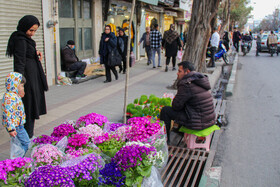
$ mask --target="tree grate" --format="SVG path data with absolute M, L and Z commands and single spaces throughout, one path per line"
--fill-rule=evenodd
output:
M 205 151 L 201 150 L 192 150 L 185 148 L 170 146 L 168 146 L 169 156 L 167 165 L 161 173 L 161 178 L 164 186 L 167 187 L 195 187 L 199 185 L 200 178 L 201 178 L 206 161 L 209 153 Z

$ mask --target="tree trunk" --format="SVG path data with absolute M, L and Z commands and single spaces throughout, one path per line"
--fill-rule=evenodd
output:
M 219 5 L 221 0 L 210 0 L 212 1 L 204 0 L 194 1 L 193 0 L 192 13 L 189 30 L 187 36 L 186 48 L 183 57 L 183 61 L 189 61 L 193 63 L 197 71 L 202 72 L 206 72 L 206 64 L 205 60 L 206 56 L 207 45 L 209 41 L 211 29 L 210 23 L 212 19 L 216 16 Z
M 225 27 L 229 24 L 230 8 L 231 3 L 230 1 L 232 0 L 226 0 L 224 5 L 223 12 L 223 16 L 220 30 L 219 32 L 220 36 L 224 33 Z

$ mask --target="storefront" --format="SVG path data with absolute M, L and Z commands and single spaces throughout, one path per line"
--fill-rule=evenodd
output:
M 107 21 L 106 20 L 104 24 L 109 25 L 111 26 L 112 32 L 113 32 L 117 35 L 118 33 L 116 32 L 120 29 L 118 28 L 124 28 L 125 30 L 126 35 L 128 35 L 128 30 L 130 17 L 131 9 L 132 4 L 128 2 L 124 1 L 121 1 L 113 0 L 111 1 L 110 1 L 108 14 Z M 136 34 L 137 29 L 136 28 L 136 14 L 134 14 L 133 18 L 131 32 L 131 36 L 133 49 L 135 52 L 136 48 L 135 42 L 137 41 L 136 38 L 137 35 Z
M 11 1 L 1 1 L 0 12 L 1 12 L 0 21 L 1 22 L 0 29 L 1 34 L 0 37 L 0 70 L 1 68 L 0 75 L 0 95 L 2 96 L 5 91 L 5 79 L 8 73 L 13 72 L 13 58 L 8 58 L 5 54 L 7 45 L 9 38 L 13 31 L 15 31 L 19 20 L 25 15 L 29 15 L 31 13 L 39 19 L 41 25 L 33 38 L 36 42 L 37 48 L 39 50 L 43 53 L 43 56 L 45 56 L 44 51 L 44 40 L 43 31 L 42 6 L 42 1 L 34 0 L 29 0 L 27 4 L 25 0 L 18 0 L 17 2 Z M 43 68 L 46 69 L 45 61 L 43 58 L 42 62 Z

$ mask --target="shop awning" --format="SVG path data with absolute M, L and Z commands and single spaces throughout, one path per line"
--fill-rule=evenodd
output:
M 149 4 L 154 5 L 158 5 L 158 0 L 139 0 L 139 1 Z

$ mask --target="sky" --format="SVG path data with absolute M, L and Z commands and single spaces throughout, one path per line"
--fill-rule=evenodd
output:
M 280 8 L 280 0 L 251 0 L 251 5 L 254 9 L 251 14 L 254 16 L 253 20 L 261 20 L 266 16 L 273 13 L 276 8 Z

